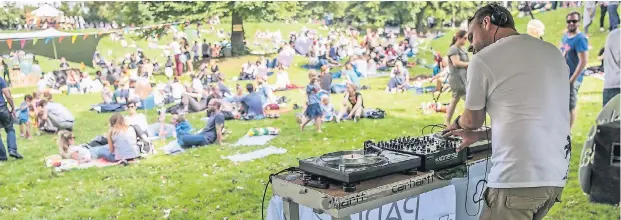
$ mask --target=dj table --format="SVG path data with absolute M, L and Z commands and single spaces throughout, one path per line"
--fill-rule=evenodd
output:
M 299 220 L 299 205 L 311 208 L 315 213 L 331 215 L 334 220 L 349 220 L 351 215 L 357 213 L 418 195 L 440 188 L 451 185 L 451 179 L 463 177 L 468 174 L 468 167 L 481 163 L 485 163 L 490 152 L 486 150 L 472 154 L 465 164 L 437 171 L 418 172 L 414 174 L 406 174 L 398 173 L 360 182 L 356 187 L 356 192 L 346 192 L 339 186 L 331 186 L 326 189 L 316 188 L 305 186 L 302 181 L 302 174 L 291 172 L 277 175 L 272 178 L 274 195 L 282 197 L 284 217 L 288 220 Z M 475 143 L 472 147 L 477 147 Z

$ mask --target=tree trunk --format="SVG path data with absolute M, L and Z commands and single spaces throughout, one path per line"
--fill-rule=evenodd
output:
M 425 9 L 428 7 L 429 3 L 426 4 L 418 13 L 417 12 L 415 16 L 416 24 L 416 29 L 417 33 L 422 33 L 424 30 L 424 21 L 427 21 L 423 17 L 425 13 Z
M 231 41 L 232 51 L 231 51 L 233 56 L 241 56 L 246 54 L 246 47 L 244 41 L 243 16 L 234 9 L 233 8 L 232 15 L 232 28 Z

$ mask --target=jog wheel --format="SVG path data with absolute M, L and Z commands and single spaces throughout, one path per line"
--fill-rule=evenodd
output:
M 354 183 L 347 183 L 343 184 L 343 190 L 346 192 L 354 192 L 356 191 L 356 187 Z

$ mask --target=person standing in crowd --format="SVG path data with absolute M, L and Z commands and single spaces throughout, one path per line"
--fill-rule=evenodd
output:
M 605 31 L 604 24 L 604 20 L 607 12 L 608 6 L 608 2 L 604 1 L 600 1 L 599 3 L 601 11 L 600 12 L 600 16 L 599 20 L 600 24 L 600 32 L 604 32 Z
M 621 51 L 621 48 L 619 40 L 621 36 L 620 33 L 620 29 L 615 29 L 609 34 L 607 38 L 606 43 L 604 50 L 604 58 L 603 62 L 604 68 L 604 79 L 603 102 L 604 107 L 608 102 L 608 101 L 620 93 L 621 82 L 620 77 L 621 74 L 620 57 L 619 51 Z
M 570 86 L 566 83 L 568 67 L 558 50 L 554 45 L 528 35 L 519 34 L 516 30 L 514 20 L 509 11 L 505 8 L 493 3 L 478 9 L 469 22 L 469 37 L 474 53 L 467 71 L 465 110 L 444 132 L 446 137 L 455 135 L 463 138 L 463 144 L 458 147 L 457 152 L 471 144 L 482 139 L 492 140 L 491 166 L 486 189 L 483 194 L 484 206 L 480 216 L 481 220 L 502 219 L 540 220 L 544 218 L 550 208 L 558 201 L 566 184 L 571 152 L 568 101 Z M 482 128 L 486 120 L 486 112 L 491 116 L 491 128 Z M 502 62 L 510 59 L 513 62 Z
M 466 73 L 469 63 L 469 59 L 467 51 L 464 47 L 467 40 L 467 32 L 464 30 L 458 30 L 453 38 L 453 39 L 447 55 L 448 56 L 449 70 L 450 74 L 449 77 L 449 85 L 452 91 L 452 98 L 447 110 L 447 115 L 446 113 L 444 124 L 448 126 L 451 122 L 454 113 L 458 103 L 460 99 L 464 98 L 466 94 Z
M 11 92 L 6 83 L 4 79 L 0 78 L 0 88 L 2 91 L 2 96 L 0 96 L 0 124 L 4 129 L 6 133 L 7 143 L 8 152 L 10 156 L 16 159 L 22 159 L 23 157 L 17 150 L 17 144 L 15 130 L 13 126 L 13 120 L 15 116 L 15 108 L 13 98 Z M 7 159 L 6 153 L 4 145 L 0 139 L 0 161 L 6 161 Z M 7 105 L 7 103 L 10 107 L 10 110 Z
M 199 46 L 198 41 L 195 41 L 193 46 L 192 48 L 193 58 L 193 62 L 198 62 L 199 60 Z
M 620 22 L 619 15 L 617 11 L 619 3 L 619 1 L 609 1 L 608 4 L 607 10 L 609 14 L 609 30 L 611 31 L 617 29 L 618 26 Z
M 210 58 L 211 50 L 211 46 L 208 44 L 206 39 L 203 39 L 202 50 L 201 49 L 202 54 L 202 58 L 203 60 L 208 59 Z
M 561 51 L 565 58 L 566 62 L 569 67 L 569 76 L 571 88 L 570 95 L 570 102 L 569 106 L 571 114 L 570 124 L 572 128 L 577 115 L 576 109 L 579 89 L 583 80 L 583 72 L 587 64 L 588 40 L 586 35 L 579 30 L 580 16 L 578 12 L 573 11 L 566 16 L 567 26 L 567 31 L 562 38 Z
M 6 63 L 4 59 L 3 58 L 1 62 L 3 73 L 3 80 L 5 80 L 5 83 L 8 82 L 8 85 L 6 86 L 10 87 L 11 85 L 10 72 L 9 67 Z
M 584 9 L 583 14 L 584 12 L 583 18 L 584 22 L 583 23 L 584 32 L 588 37 L 589 35 L 589 28 L 593 22 L 594 17 L 595 19 L 596 9 L 596 2 L 594 1 L 584 1 Z

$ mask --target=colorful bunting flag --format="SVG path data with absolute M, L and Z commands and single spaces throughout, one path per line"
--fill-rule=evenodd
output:
M 48 43 L 51 39 L 51 37 L 47 37 L 47 39 L 46 37 L 44 43 L 47 44 L 48 44 Z
M 71 39 L 72 40 L 72 44 L 74 44 L 77 38 L 77 35 L 73 35 Z
M 81 61 L 80 67 L 83 71 L 85 68 L 85 64 L 82 62 Z
M 102 32 L 98 32 L 97 37 L 101 36 Z
M 37 43 L 38 39 L 39 38 L 34 38 L 33 41 L 33 46 Z
M 82 39 L 85 40 L 87 38 L 88 34 L 84 34 Z
M 184 31 L 185 29 L 185 25 L 183 22 L 182 25 L 181 23 L 179 27 L 181 31 Z
M 59 39 L 59 41 L 57 42 L 61 43 L 64 38 L 64 36 L 60 36 Z
M 27 40 L 24 39 L 20 40 L 20 44 L 22 50 L 23 49 L 25 45 L 26 41 Z
M 8 48 L 11 49 L 12 47 L 12 40 L 11 39 L 7 39 L 6 43 L 7 43 Z

